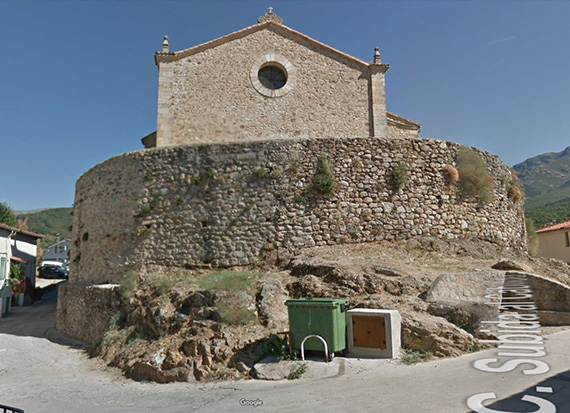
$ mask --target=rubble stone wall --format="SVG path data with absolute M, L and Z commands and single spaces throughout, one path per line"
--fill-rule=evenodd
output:
M 514 203 L 507 195 L 512 176 L 510 170 L 498 157 L 479 151 L 493 179 L 495 200 L 488 205 L 480 205 L 474 200 L 460 198 L 455 188 L 447 182 L 442 170 L 448 164 L 453 165 L 461 145 L 433 139 L 389 138 L 343 138 L 331 139 L 271 140 L 243 143 L 191 145 L 142 150 L 117 156 L 91 169 L 77 183 L 74 210 L 71 282 L 120 283 L 128 269 L 150 265 L 190 267 L 198 265 L 233 266 L 255 263 L 274 250 L 294 251 L 313 246 L 404 239 L 422 235 L 444 238 L 480 238 L 511 248 L 526 248 L 523 203 Z M 311 187 L 318 159 L 326 154 L 334 165 L 335 190 L 327 195 L 319 194 Z M 392 172 L 402 164 L 406 166 L 406 178 L 402 188 L 394 192 L 390 177 Z
M 112 317 L 120 310 L 120 297 L 118 285 L 90 285 L 83 283 L 66 283 L 58 287 L 58 296 L 56 328 L 67 335 L 91 345 L 97 344 L 108 330 Z

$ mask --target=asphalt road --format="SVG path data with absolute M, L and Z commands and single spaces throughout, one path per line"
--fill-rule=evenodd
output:
M 0 319 L 0 403 L 25 409 L 25 413 L 50 412 L 191 412 L 332 411 L 384 412 L 388 413 L 417 412 L 459 413 L 472 411 L 467 405 L 467 400 L 490 397 L 493 392 L 498 399 L 483 401 L 488 411 L 480 407 L 479 412 L 570 412 L 570 330 L 543 337 L 546 355 L 504 372 L 487 372 L 476 369 L 472 363 L 487 358 L 499 358 L 498 362 L 487 364 L 495 370 L 511 368 L 506 362 L 514 357 L 498 357 L 495 349 L 446 360 L 439 360 L 408 366 L 392 361 L 337 358 L 327 365 L 319 361 L 310 362 L 308 372 L 299 380 L 262 381 L 252 380 L 206 384 L 181 383 L 164 385 L 134 382 L 123 378 L 114 370 L 102 367 L 97 360 L 90 359 L 79 342 L 68 339 L 54 330 L 56 295 L 52 291 L 39 303 L 19 309 Z M 537 360 L 544 363 L 549 371 L 537 367 Z M 523 369 L 533 372 L 540 374 L 524 374 Z M 539 410 L 537 403 L 544 404 Z

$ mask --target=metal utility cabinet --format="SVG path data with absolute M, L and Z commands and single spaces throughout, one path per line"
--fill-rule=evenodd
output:
M 348 303 L 348 298 L 303 298 L 301 299 L 292 299 L 285 302 L 288 309 L 289 322 L 292 346 L 293 349 L 299 350 L 304 339 L 308 336 L 314 334 L 321 336 L 327 342 L 329 354 L 346 349 L 346 307 Z M 304 348 L 310 350 L 323 351 L 324 347 L 322 342 L 316 338 L 310 338 L 304 343 Z

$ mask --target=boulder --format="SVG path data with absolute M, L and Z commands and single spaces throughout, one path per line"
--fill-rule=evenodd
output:
M 289 297 L 288 293 L 279 281 L 275 280 L 264 280 L 257 283 L 257 291 L 255 299 L 258 316 L 261 324 L 267 327 L 281 331 L 287 330 L 288 322 L 287 308 L 284 303 Z
M 472 335 L 442 318 L 419 312 L 405 311 L 401 312 L 402 320 L 402 347 L 425 352 L 428 351 L 437 357 L 458 356 L 468 351 L 469 347 L 475 344 L 475 340 Z
M 433 283 L 426 295 L 426 301 L 431 302 L 443 301 L 446 302 L 450 301 L 473 302 L 484 302 L 489 301 L 484 297 L 488 294 L 487 289 L 490 286 L 502 286 L 504 282 L 504 274 L 494 271 L 474 271 L 469 272 L 450 274 L 444 274 L 438 277 Z
M 500 261 L 493 265 L 492 268 L 494 269 L 506 271 L 515 271 L 532 272 L 532 269 L 527 265 L 511 260 L 500 260 Z

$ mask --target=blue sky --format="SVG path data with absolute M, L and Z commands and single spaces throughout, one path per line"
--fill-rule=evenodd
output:
M 560 151 L 570 145 L 570 1 L 291 1 L 198 1 L 10 1 L 0 0 L 0 150 L 5 178 L 0 180 L 0 200 L 19 210 L 73 205 L 75 181 L 94 165 L 121 153 L 142 149 L 140 139 L 156 129 L 157 77 L 153 54 L 161 48 L 163 35 L 169 35 L 171 50 L 184 49 L 254 24 L 270 5 L 286 25 L 353 56 L 370 62 L 375 45 L 380 47 L 383 62 L 392 65 L 387 74 L 388 110 L 422 124 L 421 136 L 449 140 L 475 146 L 500 156 L 509 166 L 544 152 Z

